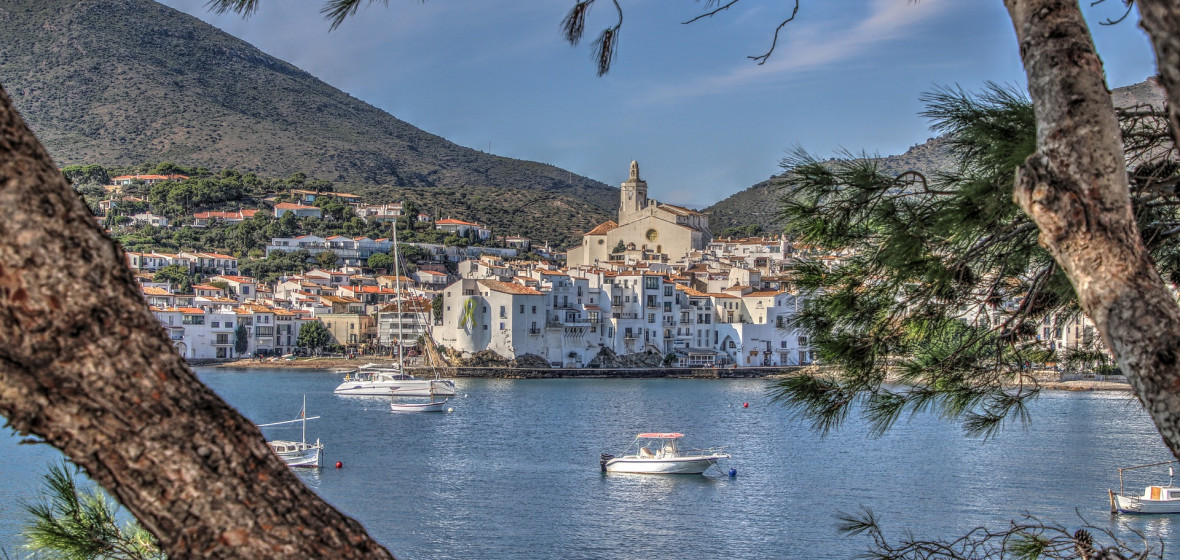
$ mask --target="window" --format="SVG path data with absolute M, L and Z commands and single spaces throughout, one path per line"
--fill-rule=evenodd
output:
M 225 328 L 233 328 L 233 323 L 231 322 L 225 322 Z
M 220 323 L 216 321 L 215 321 L 211 323 L 212 328 L 220 328 Z
M 228 333 L 220 333 L 216 335 L 216 340 L 214 344 L 223 345 L 229 344 Z
M 531 306 L 531 312 L 532 314 L 536 314 L 537 312 L 537 308 L 534 304 L 534 306 Z
M 500 322 L 499 325 L 499 330 L 505 330 L 505 324 L 504 322 Z
M 507 315 L 506 310 L 506 306 L 501 305 L 499 310 L 499 314 L 500 318 L 506 318 Z
M 665 286 L 664 291 L 664 295 L 667 296 L 672 296 L 673 294 L 673 290 L 672 286 Z
M 521 304 L 519 313 L 524 314 L 525 312 L 525 305 L 523 304 Z
M 660 277 L 645 277 L 645 289 L 658 289 L 659 285 Z
M 185 315 L 182 320 L 182 324 L 189 325 L 204 325 L 204 315 Z
M 655 323 L 655 315 L 650 313 L 648 315 L 648 323 Z
M 489 327 L 485 324 L 486 325 L 482 325 L 482 330 L 487 330 L 488 328 Z

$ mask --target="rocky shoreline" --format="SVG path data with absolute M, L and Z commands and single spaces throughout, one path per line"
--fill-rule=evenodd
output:
M 461 367 L 457 368 L 440 368 L 440 373 L 447 377 L 476 378 L 658 378 L 664 377 L 685 378 L 776 378 L 799 370 L 799 367 L 783 368 L 653 368 L 563 369 L 485 367 Z M 322 369 L 327 370 L 350 369 L 367 364 L 394 365 L 398 361 L 385 357 L 359 356 L 353 359 L 343 358 L 301 358 L 294 360 L 270 360 L 262 361 L 246 359 L 230 361 L 215 361 L 195 362 L 191 365 L 207 367 L 259 369 L 290 368 Z M 1088 391 L 1130 391 L 1130 385 L 1125 382 L 1083 379 L 1066 381 L 1040 381 L 1041 388 L 1045 390 Z M 424 368 L 410 367 L 411 371 Z

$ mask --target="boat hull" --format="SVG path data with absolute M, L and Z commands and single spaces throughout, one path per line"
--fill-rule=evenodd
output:
M 383 383 L 361 382 L 344 382 L 334 390 L 335 394 L 343 396 L 382 396 L 387 397 L 396 392 L 397 396 L 420 397 L 431 397 L 433 385 L 433 394 L 439 396 L 455 396 L 455 388 L 453 382 L 447 381 L 415 380 L 403 380 L 393 382 Z
M 1136 496 L 1129 496 L 1118 494 L 1112 494 L 1115 508 L 1119 513 L 1136 514 L 1171 514 L 1180 513 L 1180 500 L 1153 500 Z
M 273 441 L 268 443 L 277 456 L 286 464 L 291 467 L 316 468 L 322 467 L 322 444 L 311 445 L 300 442 Z
M 726 456 L 692 456 L 663 459 L 631 457 L 621 457 L 610 459 L 605 465 L 606 472 L 645 474 L 701 474 Z
M 431 412 L 445 412 L 448 400 L 445 399 L 441 401 L 434 401 L 422 403 L 405 403 L 397 402 L 391 403 L 391 411 L 398 413 Z

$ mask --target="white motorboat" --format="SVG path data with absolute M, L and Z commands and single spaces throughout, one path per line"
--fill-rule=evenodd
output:
M 731 458 L 722 448 L 698 449 L 681 447 L 679 441 L 683 434 L 682 433 L 640 433 L 632 444 L 619 455 L 603 454 L 600 461 L 602 470 L 608 472 L 652 474 L 701 474 L 720 460 Z
M 334 389 L 334 394 L 350 396 L 379 396 L 388 397 L 396 390 L 399 395 L 424 397 L 431 396 L 432 390 L 435 395 L 452 396 L 456 393 L 453 380 L 440 380 L 421 379 L 405 373 L 397 366 L 389 366 L 374 364 L 366 364 L 353 371 L 348 372 L 340 385 Z
M 306 398 L 304 395 L 304 405 L 300 412 L 300 419 L 258 425 L 260 428 L 271 427 L 296 423 L 301 423 L 303 431 L 301 441 L 276 440 L 268 440 L 267 443 L 275 454 L 289 466 L 294 467 L 306 467 L 317 468 L 322 467 L 322 453 L 324 446 L 318 438 L 314 444 L 307 444 L 306 439 L 306 421 L 316 419 L 320 417 L 306 417 Z
M 1123 477 L 1124 471 L 1175 464 L 1177 460 L 1159 463 L 1129 467 L 1119 468 L 1120 486 L 1120 492 L 1116 494 L 1112 490 L 1108 490 L 1112 513 L 1149 514 L 1163 514 L 1180 513 L 1180 487 L 1175 487 L 1172 482 L 1174 471 L 1172 466 L 1168 467 L 1169 479 L 1168 485 L 1146 486 L 1142 495 L 1138 496 L 1125 494 L 1123 487 Z

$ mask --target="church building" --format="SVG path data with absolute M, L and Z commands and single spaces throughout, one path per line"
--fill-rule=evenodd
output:
M 649 254 L 660 254 L 668 256 L 673 261 L 678 260 L 693 251 L 704 250 L 712 239 L 706 215 L 686 208 L 661 203 L 647 198 L 647 183 L 640 178 L 638 164 L 632 160 L 630 167 L 629 179 L 621 185 L 619 213 L 617 222 L 608 220 L 584 235 L 582 244 L 569 250 L 567 254 L 567 266 L 574 267 L 609 262 L 613 253 L 620 259 L 622 253 L 614 253 L 620 242 L 629 251 L 639 250 Z

